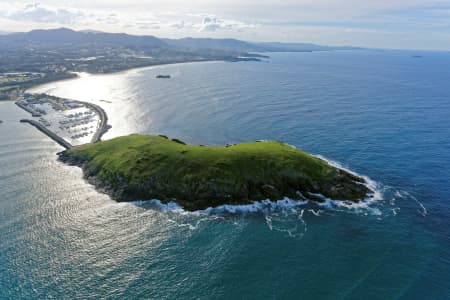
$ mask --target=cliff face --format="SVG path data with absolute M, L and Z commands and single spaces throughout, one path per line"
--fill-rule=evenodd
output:
M 188 146 L 178 140 L 171 140 L 163 136 L 130 135 L 107 141 L 75 147 L 60 153 L 59 157 L 61 161 L 82 167 L 86 178 L 92 183 L 119 201 L 130 201 L 148 199 L 159 199 L 163 201 L 175 200 L 187 210 L 196 210 L 226 204 L 246 204 L 252 201 L 266 199 L 277 200 L 286 196 L 295 199 L 303 199 L 307 197 L 312 200 L 321 201 L 318 197 L 310 194 L 319 194 L 335 200 L 348 200 L 357 202 L 365 198 L 372 191 L 366 187 L 364 179 L 332 166 L 326 162 L 280 142 L 258 142 L 246 143 L 224 147 Z

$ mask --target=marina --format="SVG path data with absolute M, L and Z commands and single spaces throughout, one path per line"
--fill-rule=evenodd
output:
M 34 126 L 54 140 L 59 144 L 66 148 L 73 146 L 97 142 L 109 128 L 107 124 L 107 115 L 101 107 L 90 103 L 55 97 L 44 94 L 29 94 L 27 93 L 15 104 L 32 115 L 30 119 L 22 119 L 21 122 L 28 123 Z

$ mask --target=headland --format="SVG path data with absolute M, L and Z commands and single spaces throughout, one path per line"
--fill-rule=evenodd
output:
M 246 204 L 259 200 L 278 200 L 287 197 L 292 199 L 322 201 L 326 198 L 344 201 L 359 202 L 372 193 L 363 178 L 332 166 L 327 162 L 281 142 L 252 142 L 221 147 L 213 146 L 198 146 L 188 145 L 177 139 L 170 139 L 165 136 L 151 136 L 134 134 L 106 141 L 78 146 L 59 153 L 59 159 L 64 162 L 82 167 L 86 179 L 118 201 L 130 201 L 152 199 L 158 199 L 164 202 L 175 201 L 188 210 L 198 210 L 228 204 Z

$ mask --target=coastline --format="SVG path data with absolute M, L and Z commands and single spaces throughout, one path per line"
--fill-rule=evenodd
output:
M 224 205 L 245 205 L 264 200 L 278 201 L 286 197 L 292 200 L 326 202 L 331 199 L 351 203 L 358 203 L 373 197 L 375 193 L 364 178 L 331 165 L 327 162 L 281 142 L 250 142 L 227 146 L 207 146 L 187 145 L 176 139 L 170 139 L 165 136 L 157 136 L 133 134 L 94 144 L 87 144 L 58 153 L 59 160 L 68 164 L 80 167 L 87 181 L 118 202 L 127 202 L 148 199 L 158 199 L 165 203 L 174 200 L 184 208 L 191 211 Z
M 321 194 L 310 193 L 306 195 L 298 191 L 296 197 L 284 195 L 278 199 L 265 198 L 267 199 L 249 199 L 244 203 L 238 203 L 232 202 L 192 209 L 186 206 L 186 202 L 183 199 L 154 197 L 129 200 L 125 200 L 121 198 L 121 193 L 109 183 L 92 174 L 87 164 L 64 157 L 63 151 L 57 153 L 59 161 L 70 166 L 74 166 L 80 168 L 83 174 L 83 178 L 86 182 L 94 187 L 96 191 L 109 197 L 118 204 L 126 204 L 140 206 L 154 206 L 162 210 L 168 210 L 191 214 L 200 214 L 213 215 L 226 213 L 229 214 L 240 214 L 257 213 L 266 211 L 287 210 L 297 207 L 310 205 L 314 205 L 319 208 L 333 209 L 364 210 L 373 215 L 379 215 L 380 211 L 377 207 L 371 208 L 370 206 L 384 199 L 381 192 L 381 188 L 379 184 L 365 175 L 361 175 L 338 164 L 334 161 L 321 157 L 321 159 L 338 169 L 364 179 L 361 185 L 365 186 L 369 191 L 364 198 L 357 201 L 332 199 Z
M 133 67 L 126 69 L 110 72 L 101 73 L 79 72 L 69 72 L 76 75 L 75 77 L 55 80 L 37 84 L 30 87 L 25 90 L 25 93 L 37 93 L 32 90 L 37 89 L 48 84 L 58 82 L 62 82 L 74 80 L 79 79 L 83 74 L 87 74 L 87 76 L 104 76 L 126 74 L 130 72 L 141 70 L 145 70 L 167 66 L 191 64 L 206 63 L 219 63 L 223 62 L 226 63 L 231 61 L 221 60 L 204 60 L 200 61 L 193 61 L 179 62 L 165 63 L 146 66 Z
M 168 199 L 162 200 L 157 198 L 141 199 L 129 201 L 122 201 L 116 190 L 106 183 L 95 176 L 88 175 L 88 167 L 84 164 L 79 165 L 62 161 L 59 157 L 58 160 L 66 164 L 80 168 L 83 174 L 83 178 L 86 182 L 94 187 L 96 191 L 107 196 L 118 204 L 127 205 L 132 205 L 145 207 L 147 205 L 153 206 L 165 211 L 173 211 L 182 213 L 193 214 L 218 215 L 223 214 L 243 214 L 282 210 L 289 210 L 298 207 L 310 205 L 314 205 L 319 208 L 330 209 L 347 209 L 351 211 L 358 211 L 363 210 L 368 212 L 373 215 L 380 215 L 380 210 L 376 207 L 370 206 L 384 199 L 378 183 L 366 176 L 362 175 L 350 170 L 351 173 L 363 178 L 366 182 L 361 184 L 367 187 L 370 191 L 365 198 L 357 202 L 349 200 L 337 200 L 326 197 L 321 194 L 302 195 L 296 198 L 294 197 L 284 196 L 279 199 L 249 199 L 248 203 L 237 204 L 239 203 L 222 204 L 191 210 L 184 206 L 180 199 Z M 347 172 L 348 168 L 338 168 Z
M 208 63 L 229 62 L 225 60 L 204 60 L 200 61 L 191 61 L 167 63 L 145 66 L 135 67 L 114 72 L 100 73 L 74 72 L 69 72 L 75 76 L 72 78 L 59 79 L 40 84 L 28 88 L 23 92 L 33 94 L 40 94 L 34 91 L 34 89 L 38 89 L 43 86 L 56 82 L 63 82 L 78 79 L 84 75 L 82 74 L 87 74 L 87 76 L 95 76 L 125 74 L 142 69 L 143 70 L 158 68 L 166 66 L 204 63 Z M 101 140 L 101 137 L 109 130 L 110 126 L 108 123 L 108 116 L 102 107 L 97 104 L 88 101 L 72 100 L 81 103 L 96 111 L 100 118 L 100 125 L 89 143 L 94 143 Z M 66 149 L 70 149 L 72 145 L 61 137 L 46 128 L 37 121 L 28 119 L 23 119 L 19 121 L 23 123 L 28 123 L 33 126 Z M 30 114 L 29 110 L 19 104 L 15 99 L 14 103 Z M 46 93 L 41 93 L 45 95 L 49 95 Z
M 214 60 L 209 60 L 205 61 L 191 61 L 167 63 L 148 66 L 136 67 L 115 72 L 103 73 L 72 72 L 70 72 L 76 76 L 71 78 L 56 80 L 36 85 L 26 89 L 24 93 L 36 94 L 40 94 L 32 90 L 37 89 L 43 86 L 56 82 L 63 82 L 78 79 L 85 74 L 89 76 L 95 76 L 125 74 L 138 70 L 144 70 L 167 66 L 203 63 L 209 63 L 226 62 L 228 61 Z M 72 100 L 88 106 L 97 112 L 100 117 L 100 126 L 89 143 L 94 143 L 101 140 L 101 137 L 109 130 L 110 126 L 108 123 L 108 116 L 102 107 L 98 105 L 88 101 Z M 50 131 L 37 121 L 27 119 L 23 119 L 19 122 L 28 123 L 35 127 L 40 131 L 65 148 L 70 149 L 72 145 L 54 133 Z M 29 113 L 31 113 L 28 109 L 22 106 L 15 100 L 14 103 L 21 108 Z M 47 92 L 42 94 L 47 95 Z
M 108 124 L 107 125 L 108 118 L 106 112 L 99 106 L 95 104 L 87 102 L 81 101 L 76 101 L 84 104 L 90 107 L 97 112 L 100 117 L 100 125 L 98 129 L 95 133 L 91 140 L 91 143 L 94 143 L 100 140 L 104 133 L 106 133 L 109 128 L 110 128 Z
M 209 61 L 193 61 L 168 63 L 157 65 L 145 66 L 132 68 L 115 72 L 103 73 L 74 73 L 78 77 L 67 80 L 77 79 L 85 74 L 87 76 L 96 75 L 94 76 L 102 75 L 125 74 L 141 69 L 145 70 L 149 69 L 160 68 L 169 65 L 180 65 L 198 63 L 203 63 L 226 62 L 226 61 L 213 60 Z M 95 110 L 100 115 L 101 122 L 90 143 L 94 143 L 100 140 L 102 136 L 108 129 L 107 123 L 108 119 L 107 115 L 103 109 L 99 106 L 90 102 L 76 100 L 76 101 L 84 104 Z M 116 193 L 109 188 L 107 184 L 103 183 L 97 178 L 93 176 L 85 176 L 85 178 L 88 182 L 97 187 L 98 190 L 117 200 Z M 61 144 L 58 140 L 60 137 L 47 130 L 40 124 L 37 126 L 28 120 L 24 120 L 33 125 L 61 145 L 67 149 L 69 149 L 73 146 L 69 144 L 67 145 Z M 310 194 L 307 198 L 303 199 L 321 203 L 321 202 L 326 203 L 333 200 L 319 194 Z M 367 203 L 366 201 L 377 197 L 370 196 L 362 201 Z M 373 192 L 376 192 L 370 188 L 368 184 L 363 184 Z M 342 170 L 348 171 L 341 166 L 337 167 Z M 299 201 L 292 198 L 286 198 L 293 201 Z M 29 89 L 37 88 L 43 85 L 39 85 Z M 85 173 L 86 170 L 81 166 L 80 166 Z M 356 175 L 353 171 L 349 173 Z M 329 162 L 328 160 L 321 158 L 323 160 Z M 265 201 L 260 199 L 255 201 Z M 280 201 L 284 199 L 279 199 L 276 201 Z M 56 139 L 52 136 L 55 135 Z M 223 205 L 229 205 L 228 203 Z
M 144 66 L 133 67 L 121 70 L 111 72 L 99 73 L 79 72 L 75 72 L 73 73 L 80 74 L 86 74 L 98 76 L 106 75 L 126 74 L 126 73 L 134 71 L 144 69 L 142 70 L 150 69 L 167 66 L 191 64 L 206 63 L 217 63 L 222 62 L 226 63 L 231 61 L 213 59 L 215 60 L 205 60 L 193 61 L 177 62 L 173 62 L 157 64 L 152 65 Z

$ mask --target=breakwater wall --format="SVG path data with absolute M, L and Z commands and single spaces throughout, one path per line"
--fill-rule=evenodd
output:
M 33 120 L 27 119 L 21 119 L 20 122 L 24 123 L 28 123 L 35 127 L 42 132 L 48 136 L 56 142 L 65 148 L 68 149 L 72 147 L 72 145 L 65 140 L 49 130 L 44 126 L 38 122 Z

